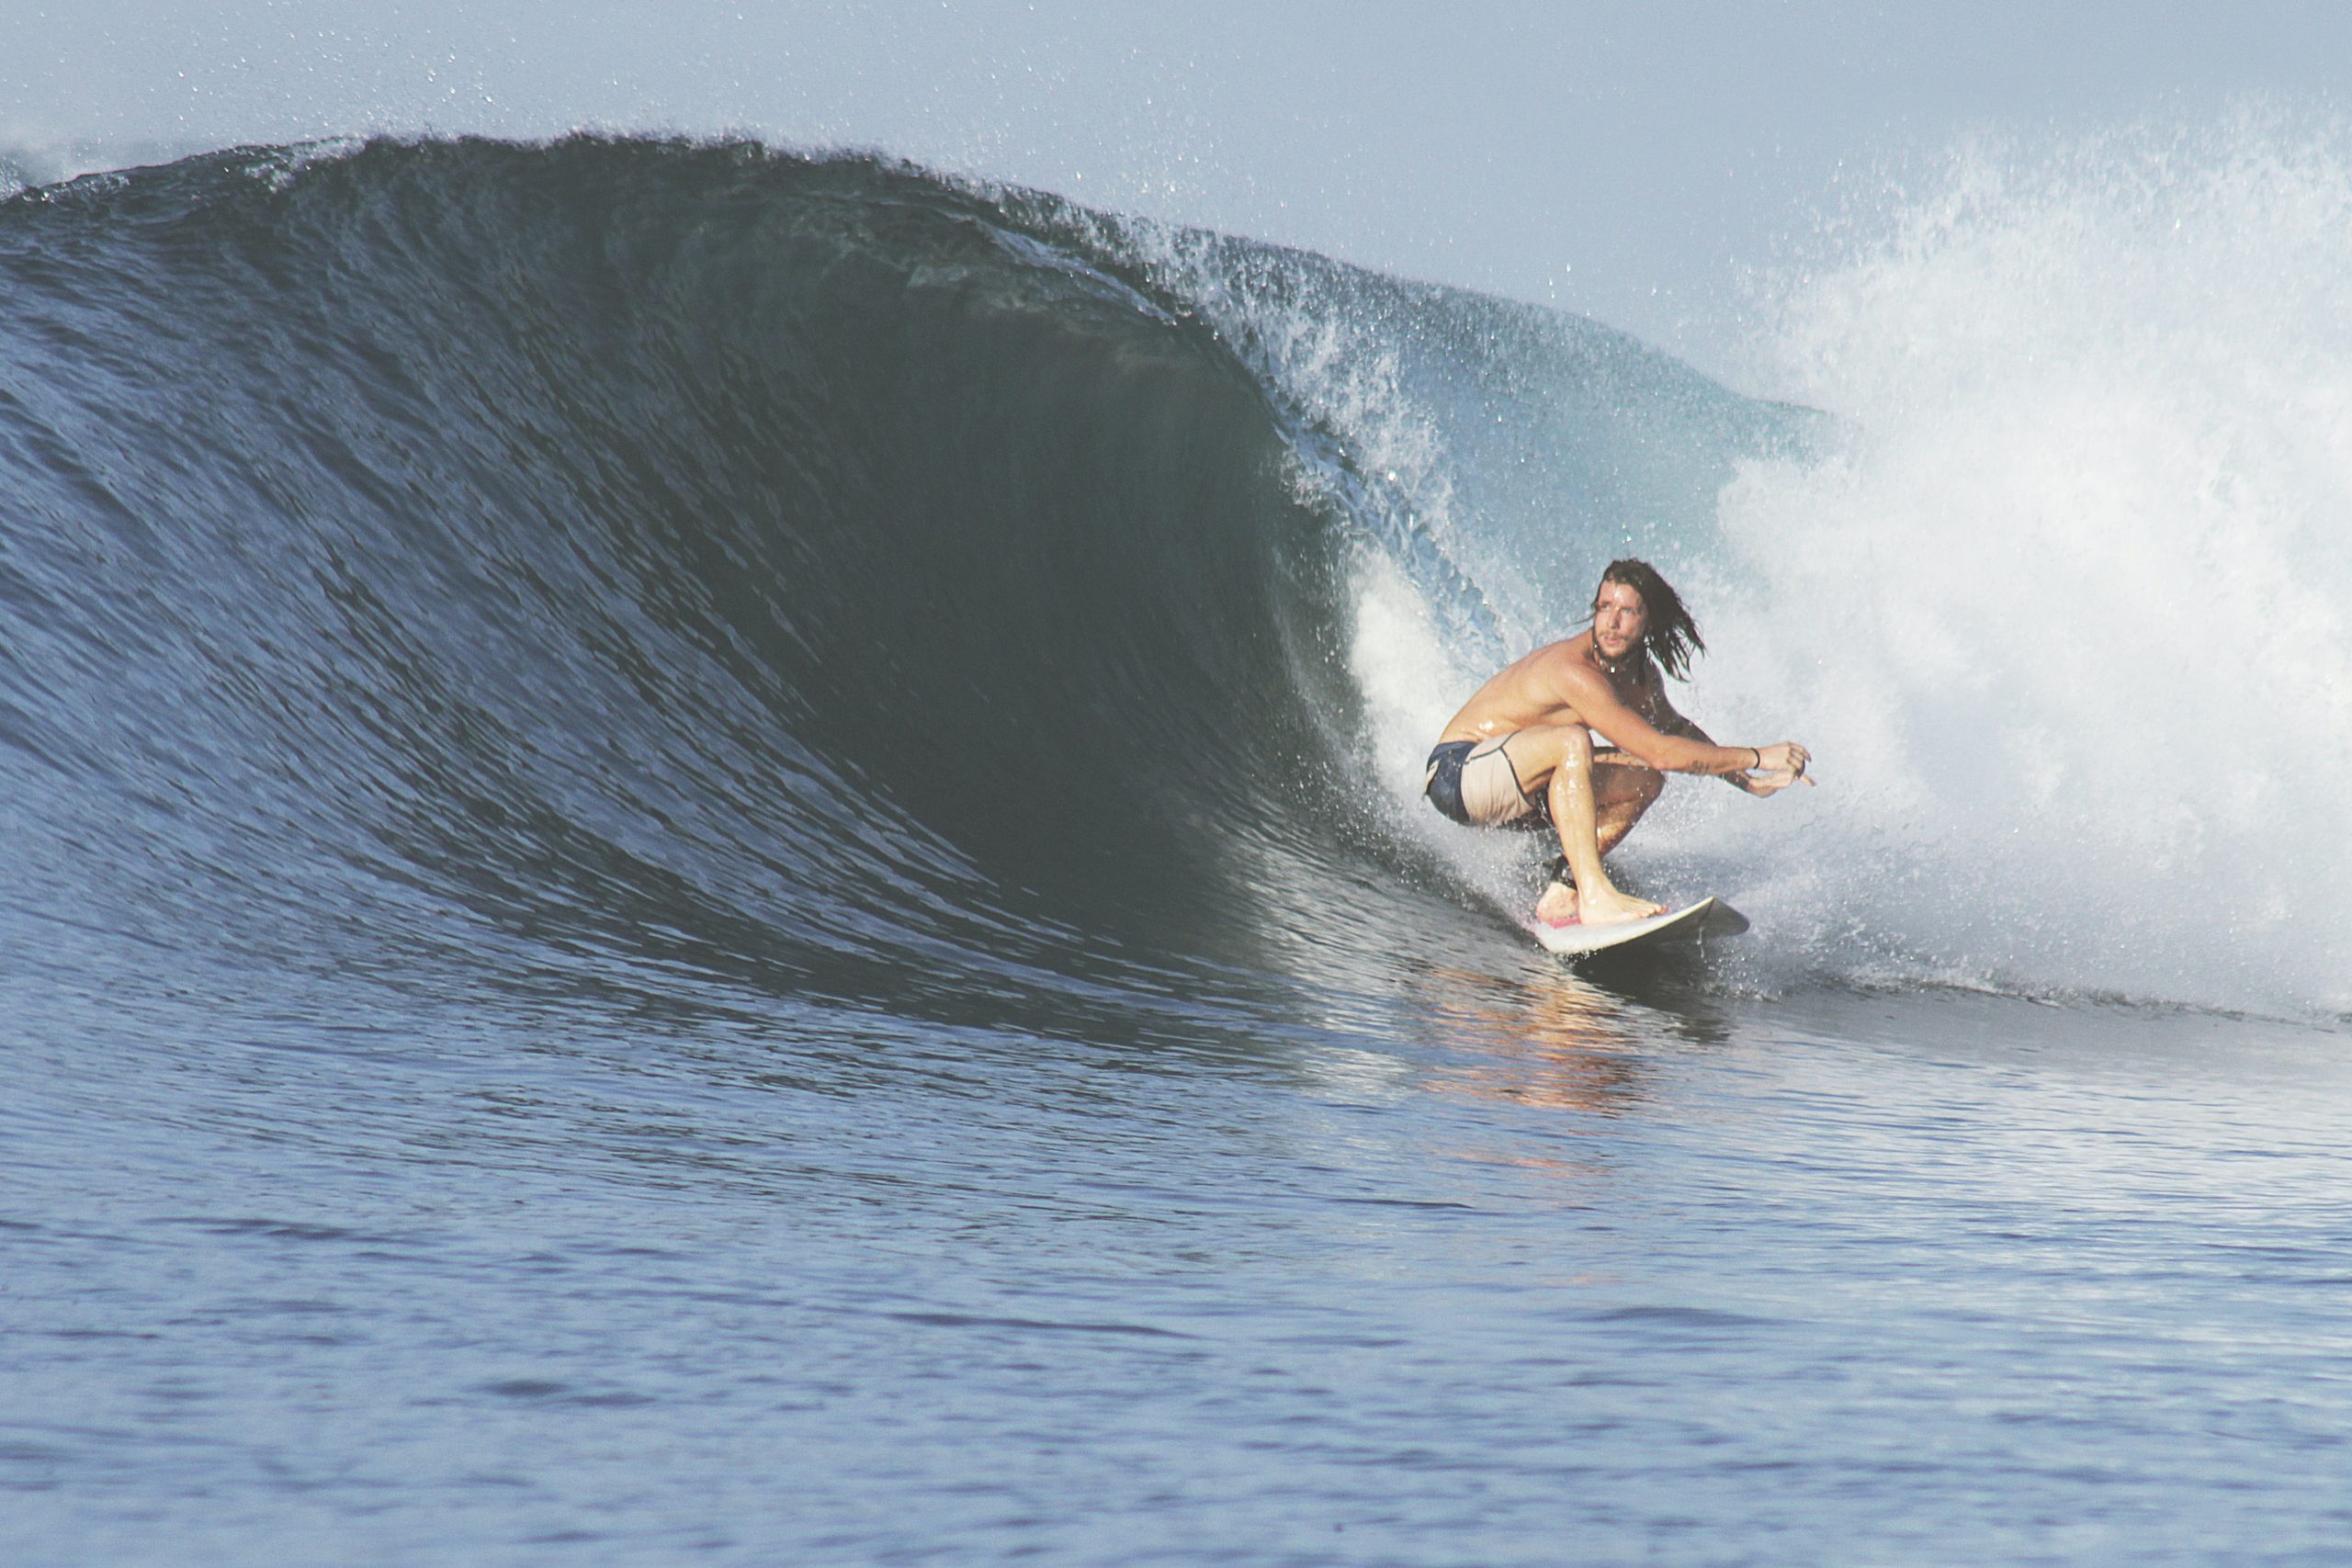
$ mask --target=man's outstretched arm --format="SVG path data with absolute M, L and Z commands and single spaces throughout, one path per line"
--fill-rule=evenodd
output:
M 1665 709 L 1665 722 L 1658 726 L 1662 731 L 1690 739 L 1709 746 L 1717 745 L 1702 727 L 1674 710 L 1660 698 L 1659 703 Z M 1753 782 L 1747 770 L 1743 768 L 1739 771 L 1717 774 L 1724 782 L 1746 793 L 1754 794 Z
M 1572 710 L 1628 754 L 1657 772 L 1731 776 L 1768 762 L 1762 748 L 1721 746 L 1694 732 L 1678 732 L 1687 722 L 1656 694 L 1642 705 L 1657 711 L 1657 716 L 1679 728 L 1673 732 L 1651 721 L 1651 716 L 1623 702 L 1603 677 L 1571 664 L 1563 666 L 1555 677 L 1562 708 Z
M 1781 742 L 1769 748 L 1753 748 L 1755 772 L 1746 767 L 1721 775 L 1725 782 L 1758 798 L 1767 797 L 1792 784 L 1802 776 L 1810 786 L 1814 782 L 1804 773 L 1808 757 L 1792 742 Z M 1647 704 L 1658 721 L 1659 729 L 1711 746 L 1716 745 L 1701 727 L 1673 708 L 1661 688 L 1651 694 Z

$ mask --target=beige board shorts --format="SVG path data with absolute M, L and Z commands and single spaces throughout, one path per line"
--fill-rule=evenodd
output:
M 1476 827 L 1542 829 L 1551 827 L 1547 801 L 1524 791 L 1507 748 L 1518 731 L 1481 740 L 1442 742 L 1430 751 L 1423 790 L 1435 807 L 1454 821 Z

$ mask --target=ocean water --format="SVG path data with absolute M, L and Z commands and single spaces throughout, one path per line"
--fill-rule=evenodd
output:
M 1765 285 L 1748 396 L 1592 321 L 866 158 L 628 138 L 257 147 L 19 189 L 0 204 L 0 735 L 10 851 L 0 876 L 0 1532 L 12 1562 L 2340 1562 L 2352 1549 L 2352 922 L 2342 781 L 2352 769 L 2348 154 L 2250 124 L 2188 138 L 1966 150 L 1871 229 Z M 1578 973 L 1521 933 L 1535 848 L 1451 829 L 1412 796 L 1435 728 L 1493 663 L 1573 626 L 1603 562 L 1653 558 L 1695 604 L 1711 647 L 1680 705 L 1727 739 L 1804 739 L 1823 784 L 1766 803 L 1681 782 L 1622 853 L 1630 886 L 1725 895 L 1757 929 L 1703 952 Z

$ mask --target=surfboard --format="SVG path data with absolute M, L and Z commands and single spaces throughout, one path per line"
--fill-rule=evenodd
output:
M 1526 923 L 1539 943 L 1553 953 L 1570 958 L 1583 957 L 1606 951 L 1664 945 L 1694 940 L 1706 935 L 1735 935 L 1748 930 L 1749 922 L 1733 908 L 1712 896 L 1685 908 L 1639 920 L 1609 923 L 1589 927 L 1574 922 L 1559 927 L 1532 917 Z

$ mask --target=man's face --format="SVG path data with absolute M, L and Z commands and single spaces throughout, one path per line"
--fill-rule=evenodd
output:
M 1593 635 L 1595 647 L 1603 657 L 1612 661 L 1622 659 L 1641 642 L 1647 629 L 1647 610 L 1638 592 L 1627 583 L 1608 581 L 1602 583 L 1595 597 Z

